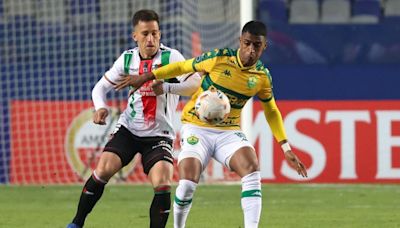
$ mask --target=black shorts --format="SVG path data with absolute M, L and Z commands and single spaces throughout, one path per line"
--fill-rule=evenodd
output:
M 128 129 L 121 125 L 120 125 L 119 129 L 112 135 L 112 137 L 105 146 L 104 151 L 116 153 L 120 158 L 122 162 L 123 167 L 133 160 L 134 156 L 139 152 L 142 156 L 142 163 L 145 174 L 148 174 L 153 165 L 160 160 L 164 160 L 169 162 L 173 165 L 173 158 L 172 154 L 173 142 L 170 138 L 164 137 L 138 137 L 131 133 Z

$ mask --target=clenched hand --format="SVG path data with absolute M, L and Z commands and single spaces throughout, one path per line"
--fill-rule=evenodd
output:
M 96 111 L 95 112 L 93 116 L 93 121 L 95 124 L 104 125 L 106 124 L 106 121 L 105 121 L 108 115 L 108 110 L 105 108 L 101 108 Z

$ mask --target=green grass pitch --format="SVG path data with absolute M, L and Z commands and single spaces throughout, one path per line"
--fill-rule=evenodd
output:
M 323 228 L 327 227 L 354 228 L 383 227 L 387 228 L 400 227 L 400 185 L 360 185 L 352 184 L 348 185 L 282 184 L 264 184 L 263 189 L 263 209 L 260 223 L 260 227 L 297 227 Z M 82 186 L 0 186 L 0 227 L 59 228 L 65 227 L 69 223 L 75 212 L 80 192 Z M 102 198 L 89 216 L 86 222 L 86 228 L 127 227 L 144 228 L 149 227 L 148 210 L 152 197 L 152 188 L 147 185 L 109 185 L 106 189 Z M 187 222 L 187 228 L 219 228 L 223 227 L 236 228 L 243 227 L 243 218 L 240 203 L 240 185 L 199 185 L 194 197 L 193 206 Z M 172 223 L 173 217 L 171 212 L 167 227 L 173 227 Z

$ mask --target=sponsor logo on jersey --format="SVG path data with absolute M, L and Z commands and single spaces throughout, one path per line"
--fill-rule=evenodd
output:
M 244 133 L 240 132 L 236 132 L 235 135 L 237 135 L 240 139 L 241 137 L 241 141 L 248 141 Z
M 250 76 L 249 76 L 247 84 L 248 88 L 251 89 L 255 87 L 257 83 L 257 77 L 253 75 L 252 75 Z
M 191 136 L 187 138 L 187 142 L 192 145 L 194 145 L 198 143 L 199 141 L 199 140 L 196 136 L 192 135 Z
M 121 125 L 116 125 L 118 118 L 116 109 L 112 109 L 109 116 L 106 120 L 107 125 L 97 125 L 92 122 L 93 111 L 91 108 L 82 111 L 74 118 L 69 126 L 65 136 L 65 149 L 68 162 L 72 169 L 81 179 L 86 180 L 92 173 L 96 166 L 105 145 L 108 141 L 113 132 L 116 133 Z M 130 164 L 123 168 L 119 174 L 114 176 L 111 181 L 125 180 L 133 169 L 133 165 Z M 84 194 L 90 194 L 88 191 Z
M 231 78 L 230 77 L 232 76 L 230 70 L 226 69 L 220 74 L 223 76 Z

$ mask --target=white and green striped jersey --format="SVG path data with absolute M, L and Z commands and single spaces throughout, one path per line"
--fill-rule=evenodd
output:
M 174 138 L 175 134 L 172 124 L 174 115 L 179 101 L 179 95 L 169 94 L 168 93 L 156 96 L 151 87 L 151 82 L 147 82 L 132 95 L 129 98 L 128 103 L 126 108 L 119 118 L 118 123 L 123 125 L 135 135 L 140 137 L 159 136 Z M 121 56 L 117 59 L 112 67 L 105 74 L 109 82 L 117 84 L 119 80 L 127 75 L 139 75 L 145 72 L 149 72 L 156 68 L 166 65 L 170 63 L 185 60 L 180 52 L 174 49 L 165 46 L 161 44 L 158 53 L 151 59 L 144 60 L 140 58 L 139 52 L 139 48 L 131 49 L 123 52 Z M 181 76 L 174 79 L 177 83 L 185 77 Z

